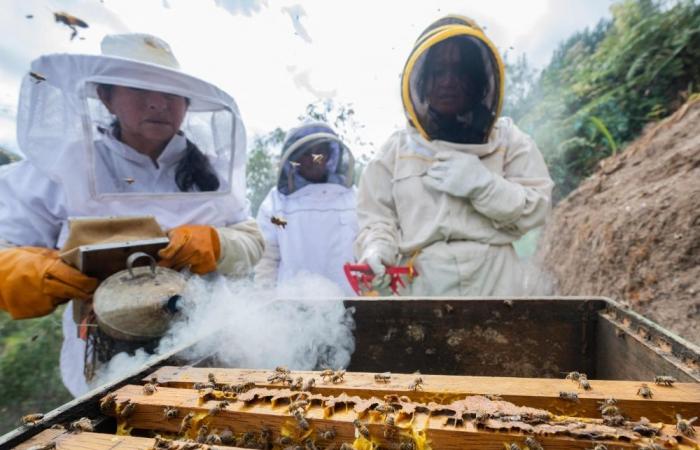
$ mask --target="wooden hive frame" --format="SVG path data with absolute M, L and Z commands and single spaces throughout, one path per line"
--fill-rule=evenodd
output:
M 290 381 L 315 379 L 316 384 L 307 391 L 292 390 L 288 383 L 271 380 L 272 371 L 164 366 L 144 376 L 141 384 L 125 384 L 112 392 L 113 401 L 103 401 L 103 414 L 117 419 L 117 434 L 47 429 L 16 448 L 24 449 L 53 443 L 57 449 L 89 449 L 211 448 L 206 445 L 185 440 L 208 440 L 218 448 L 250 447 L 256 445 L 260 448 L 340 448 L 342 443 L 352 444 L 357 449 L 385 448 L 392 449 L 481 449 L 528 448 L 525 439 L 532 436 L 546 449 L 592 449 L 601 444 L 609 450 L 651 448 L 700 449 L 700 428 L 695 427 L 696 437 L 681 434 L 675 427 L 676 413 L 687 419 L 700 413 L 700 383 L 681 383 L 665 386 L 647 382 L 653 393 L 652 399 L 637 395 L 641 382 L 590 380 L 591 390 L 584 390 L 573 380 L 421 375 L 422 383 L 414 389 L 417 375 L 392 373 L 388 382 L 376 381 L 372 373 L 347 373 L 335 382 L 318 372 L 291 372 Z M 627 418 L 620 426 L 607 426 L 602 423 L 599 402 L 611 397 L 617 400 L 616 405 Z M 653 437 L 643 437 L 642 416 L 651 420 L 644 427 L 658 430 Z M 578 403 L 558 398 L 561 391 L 578 393 Z M 299 400 L 309 401 L 302 405 L 296 418 L 290 411 L 291 403 Z M 163 415 L 166 408 L 177 408 L 177 415 L 169 419 Z M 220 444 L 215 436 L 227 435 L 230 430 L 231 438 Z M 155 390 L 145 388 L 154 378 L 158 381 Z M 183 419 L 191 413 L 187 427 L 182 427 Z M 156 433 L 167 439 L 156 442 Z M 387 424 L 387 417 L 393 417 L 394 425 Z M 381 410 L 389 405 L 394 413 Z M 334 437 L 323 435 L 333 429 Z

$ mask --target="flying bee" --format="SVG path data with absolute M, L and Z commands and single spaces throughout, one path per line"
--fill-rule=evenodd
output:
M 654 382 L 658 385 L 672 386 L 677 380 L 674 377 L 670 376 L 665 376 L 661 375 L 659 376 L 655 376 Z
M 377 383 L 389 383 L 391 378 L 391 374 L 388 372 L 384 372 L 386 373 L 378 373 L 374 375 L 374 381 Z
M 180 411 L 176 408 L 167 406 L 163 408 L 163 417 L 167 420 L 173 419 L 178 417 Z
M 578 394 L 575 392 L 569 392 L 561 391 L 559 394 L 559 398 L 565 400 L 573 402 L 577 402 L 579 401 Z
M 642 383 L 636 394 L 644 398 L 650 399 L 653 395 L 652 391 L 647 384 L 644 383 Z
M 311 153 L 312 160 L 314 164 L 318 164 L 319 165 L 323 164 L 326 157 L 326 155 L 322 153 L 320 154 Z
M 150 395 L 154 394 L 157 390 L 157 388 L 155 384 L 150 383 L 146 383 L 143 387 L 143 393 L 146 395 Z
M 693 427 L 693 422 L 697 421 L 697 416 L 687 420 L 683 419 L 679 414 L 676 414 L 677 423 L 676 424 L 676 430 L 682 434 L 689 437 L 694 437 L 696 433 Z
M 56 12 L 53 13 L 55 21 L 56 22 L 62 23 L 70 28 L 72 32 L 70 40 L 73 40 L 77 35 L 78 31 L 77 27 L 84 28 L 88 28 L 88 24 L 84 21 L 76 17 L 64 12 Z
M 34 84 L 38 84 L 44 81 L 46 81 L 46 77 L 43 75 L 37 72 L 30 71 L 29 74 L 31 80 Z
M 285 229 L 287 222 L 284 218 L 276 216 L 272 216 L 270 220 L 272 224 L 276 225 L 282 228 L 283 229 Z
M 301 163 L 294 161 L 289 161 L 290 166 L 291 164 L 292 169 L 297 169 L 301 164 Z
M 181 435 L 191 428 L 192 424 L 192 420 L 194 419 L 195 415 L 193 412 L 189 412 L 186 416 L 184 416 L 181 422 L 178 433 L 179 434 Z
M 100 400 L 99 404 L 101 412 L 108 412 L 112 410 L 116 405 L 116 398 L 117 394 L 113 392 L 108 394 Z
M 526 437 L 525 442 L 524 442 L 530 450 L 543 450 L 542 446 L 538 441 L 531 437 Z
M 130 185 L 134 183 L 136 180 L 132 177 L 124 177 L 123 180 L 126 183 Z
M 87 417 L 83 417 L 71 423 L 68 428 L 74 432 L 93 432 L 94 428 L 91 420 Z
M 308 431 L 310 428 L 310 426 L 304 415 L 304 413 L 302 409 L 295 409 L 292 413 L 292 414 L 297 422 L 297 426 L 304 431 Z
M 414 379 L 414 380 L 410 385 L 409 383 L 408 389 L 414 391 L 423 390 L 423 381 L 422 377 L 418 377 Z
M 310 391 L 315 385 L 315 378 L 311 377 L 313 378 L 309 378 L 303 385 L 301 389 L 303 391 Z
M 44 414 L 40 413 L 35 413 L 31 414 L 25 415 L 21 417 L 21 423 L 24 425 L 32 425 L 44 418 Z
M 121 402 L 119 405 L 119 417 L 124 418 L 128 418 L 134 411 L 136 407 L 136 403 L 131 403 L 130 399 L 126 399 L 126 400 Z

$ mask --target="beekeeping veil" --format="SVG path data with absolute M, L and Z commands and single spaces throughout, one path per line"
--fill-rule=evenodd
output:
M 301 156 L 316 149 L 325 148 L 328 153 L 321 158 L 318 154 L 315 161 L 326 166 L 327 182 L 350 187 L 353 183 L 354 159 L 350 150 L 342 141 L 331 127 L 321 122 L 311 122 L 290 130 L 284 140 L 280 165 L 277 189 L 281 193 L 287 196 L 312 182 L 305 179 L 299 172 L 299 165 L 298 161 Z
M 245 132 L 236 103 L 228 94 L 209 83 L 182 72 L 167 43 L 153 36 L 141 34 L 108 35 L 102 42 L 102 55 L 56 54 L 42 56 L 32 62 L 30 71 L 23 79 L 18 110 L 18 140 L 21 150 L 32 163 L 48 177 L 64 185 L 69 211 L 74 214 L 90 216 L 138 214 L 137 207 L 154 216 L 166 228 L 189 222 L 221 225 L 242 220 L 248 215 L 245 197 Z M 98 97 L 97 89 L 100 85 L 123 86 L 185 97 L 188 101 L 188 108 L 180 129 L 163 151 L 161 158 L 174 142 L 183 147 L 185 140 L 189 140 L 204 154 L 219 181 L 218 188 L 207 190 L 193 188 L 184 193 L 179 189 L 163 189 L 155 183 L 111 172 L 120 166 L 104 165 L 104 154 L 119 152 L 132 161 L 144 156 L 110 136 L 115 119 Z M 104 178 L 113 178 L 111 183 L 106 183 Z
M 502 60 L 496 48 L 474 21 L 463 16 L 446 16 L 431 24 L 418 38 L 403 70 L 401 85 L 402 101 L 409 122 L 428 140 L 442 140 L 459 143 L 481 144 L 486 142 L 502 107 L 504 84 L 504 68 Z M 453 76 L 452 80 L 461 83 L 467 94 L 462 107 L 454 113 L 444 114 L 435 105 L 437 96 L 450 94 L 436 88 L 443 78 Z M 458 56 L 452 65 L 441 64 L 437 53 L 449 45 Z

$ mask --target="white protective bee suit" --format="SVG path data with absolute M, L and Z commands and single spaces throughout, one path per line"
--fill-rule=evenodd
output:
M 102 55 L 52 54 L 34 60 L 22 84 L 17 120 L 19 145 L 26 158 L 3 173 L 0 179 L 0 239 L 5 246 L 30 246 L 60 248 L 68 237 L 68 218 L 153 215 L 165 231 L 184 224 L 203 224 L 215 227 L 220 239 L 221 254 L 217 264 L 217 272 L 237 276 L 247 275 L 262 255 L 263 241 L 256 223 L 250 218 L 245 193 L 246 140 L 244 127 L 235 101 L 225 92 L 206 82 L 183 73 L 166 43 L 150 35 L 129 34 L 108 36 L 102 42 Z M 189 106 L 181 130 L 167 145 L 155 164 L 151 160 L 113 137 L 109 127 L 112 118 L 96 96 L 97 83 L 144 89 L 178 95 L 189 99 Z M 186 137 L 193 141 L 212 164 L 220 181 L 218 190 L 210 192 L 181 192 L 174 180 L 175 167 L 185 151 Z M 63 315 L 64 340 L 60 364 L 63 381 L 73 396 L 81 395 L 89 389 L 83 374 L 84 341 L 78 338 L 70 304 Z
M 322 123 L 311 123 L 290 131 L 283 145 L 277 186 L 273 187 L 261 205 L 258 214 L 257 219 L 266 243 L 263 257 L 255 270 L 256 282 L 273 285 L 292 279 L 303 272 L 321 275 L 334 283 L 348 296 L 355 296 L 343 272 L 343 265 L 353 261 L 353 242 L 357 234 L 356 195 L 353 185 L 353 168 L 354 160 L 350 151 L 340 140 L 331 128 Z M 327 183 L 313 183 L 303 178 L 295 168 L 295 162 L 300 156 L 320 143 L 327 143 L 331 153 L 325 163 L 328 174 Z M 273 223 L 273 217 L 287 222 L 284 227 Z
M 552 182 L 537 145 L 508 118 L 499 118 L 503 95 L 503 64 L 497 50 L 473 21 L 463 17 L 449 16 L 436 22 L 421 35 L 408 60 L 402 77 L 402 99 L 409 122 L 405 129 L 394 133 L 363 172 L 358 191 L 358 215 L 360 230 L 355 246 L 356 255 L 380 273 L 383 265 L 406 264 L 414 254 L 418 275 L 401 293 L 405 295 L 428 296 L 511 296 L 524 294 L 522 274 L 512 243 L 528 231 L 543 224 L 550 209 Z M 421 90 L 428 70 L 430 49 L 440 43 L 451 39 L 458 44 L 463 55 L 473 55 L 468 64 L 482 71 L 472 78 L 483 77 L 483 98 L 447 126 L 431 108 Z

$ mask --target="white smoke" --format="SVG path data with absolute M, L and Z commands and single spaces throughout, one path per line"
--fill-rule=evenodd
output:
M 100 368 L 91 386 L 95 387 L 131 374 L 159 356 L 178 347 L 190 345 L 184 357 L 195 362 L 205 357 L 214 357 L 219 367 L 269 369 L 282 364 L 294 370 L 310 370 L 323 367 L 342 368 L 349 364 L 354 347 L 352 311 L 345 308 L 341 299 L 343 295 L 339 288 L 331 282 L 317 275 L 303 274 L 293 281 L 279 286 L 275 289 L 265 289 L 246 281 L 231 281 L 222 276 L 191 277 L 179 305 L 183 312 L 182 316 L 162 339 L 155 355 L 139 350 L 132 356 L 121 352 Z

